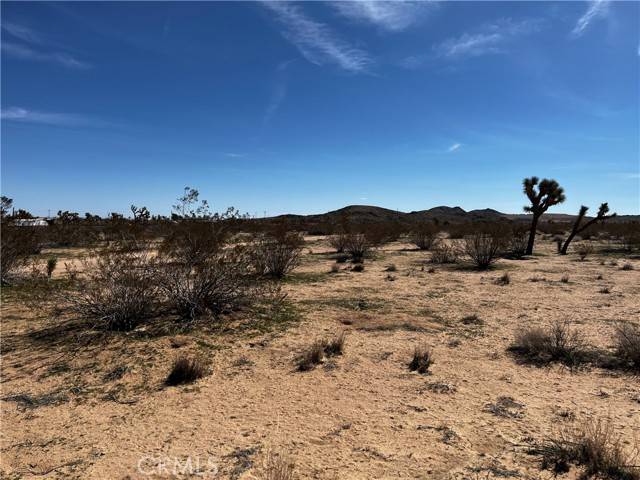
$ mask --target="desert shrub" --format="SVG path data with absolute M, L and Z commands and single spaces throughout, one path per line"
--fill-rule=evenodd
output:
M 592 245 L 587 243 L 582 243 L 576 247 L 576 252 L 578 255 L 581 261 L 584 261 L 587 257 L 588 256 L 592 254 L 594 250 Z
M 340 234 L 332 235 L 329 239 L 329 243 L 331 247 L 335 249 L 336 253 L 340 253 L 344 252 L 347 244 L 347 235 L 343 233 L 338 233 Z
M 386 243 L 398 240 L 402 231 L 401 226 L 395 221 L 388 221 L 390 222 L 376 223 L 368 225 L 364 228 L 361 228 L 369 244 L 376 247 L 380 246 Z
M 361 233 L 352 233 L 347 235 L 346 239 L 345 250 L 351 257 L 354 262 L 362 261 L 368 254 L 371 248 L 371 244 L 367 236 Z
M 3 222 L 1 226 L 0 244 L 0 276 L 2 284 L 9 284 L 12 276 L 21 268 L 27 264 L 30 255 L 39 253 L 41 245 L 40 233 L 35 228 L 27 227 L 17 227 L 8 225 Z
M 50 280 L 55 269 L 57 264 L 57 259 L 54 257 L 52 257 L 47 260 L 46 269 L 47 276 Z
M 545 442 L 531 450 L 531 453 L 542 455 L 542 468 L 552 470 L 557 474 L 568 472 L 571 464 L 582 466 L 584 470 L 580 478 L 597 478 L 615 480 L 640 480 L 640 472 L 634 464 L 634 458 L 624 452 L 624 439 L 615 433 L 610 421 L 597 419 L 585 422 L 579 427 L 562 429 L 557 437 Z
M 600 287 L 599 293 L 604 294 L 610 294 L 611 292 L 610 288 L 608 287 L 602 287 L 601 289 Z
M 506 285 L 510 284 L 510 277 L 508 273 L 506 272 L 494 281 L 498 285 Z
M 350 256 L 347 254 L 338 254 L 340 255 L 336 255 L 335 259 L 336 263 L 346 263 L 348 259 L 349 261 Z
M 508 254 L 512 257 L 518 259 L 523 258 L 526 254 L 527 247 L 528 243 L 529 232 L 525 228 L 517 227 L 512 229 L 510 237 L 508 240 Z
M 397 268 L 395 264 L 389 264 L 385 269 L 386 272 L 396 272 L 397 270 Z
M 615 338 L 616 352 L 616 356 L 622 361 L 635 370 L 640 370 L 640 327 L 630 323 L 621 323 L 616 328 Z
M 174 224 L 160 246 L 159 251 L 160 255 L 171 259 L 175 262 L 192 267 L 208 261 L 212 257 L 218 254 L 225 246 L 230 234 L 230 223 L 222 220 L 218 221 L 213 221 L 193 218 L 195 219 L 181 219 Z
M 437 237 L 438 231 L 435 225 L 427 223 L 421 223 L 412 231 L 410 236 L 411 242 L 417 246 L 421 250 L 429 250 L 434 243 Z
M 458 251 L 456 247 L 450 243 L 449 243 L 444 240 L 439 240 L 432 246 L 431 251 L 431 255 L 430 262 L 437 264 L 441 264 L 456 263 L 458 260 Z
M 330 273 L 337 273 L 340 271 L 340 267 L 338 263 L 337 262 L 331 265 Z
M 317 365 L 321 363 L 324 355 L 325 341 L 316 341 L 302 352 L 298 357 L 296 361 L 298 371 L 308 371 L 313 369 Z
M 255 243 L 252 250 L 253 264 L 256 271 L 259 275 L 264 275 L 276 278 L 281 278 L 294 269 L 299 263 L 301 251 L 304 241 L 299 233 L 289 233 L 279 236 L 261 236 Z
M 181 356 L 176 359 L 173 364 L 170 372 L 165 381 L 165 385 L 174 386 L 188 383 L 192 383 L 206 375 L 206 367 L 200 359 Z
M 560 280 L 563 283 L 569 283 L 569 276 L 565 274 L 565 275 L 562 276 Z
M 284 456 L 275 453 L 271 450 L 269 450 L 266 455 L 264 460 L 263 473 L 260 477 L 263 480 L 293 480 L 294 478 L 295 464 Z
M 433 357 L 429 347 L 425 346 L 420 346 L 415 348 L 412 359 L 409 364 L 409 369 L 412 371 L 416 371 L 422 374 L 428 373 L 429 369 L 433 362 Z
M 624 271 L 629 271 L 634 270 L 634 269 L 633 265 L 629 263 L 625 263 L 620 269 Z
M 528 362 L 541 365 L 553 362 L 559 362 L 569 366 L 575 366 L 585 359 L 586 355 L 582 338 L 578 332 L 571 329 L 568 322 L 555 321 L 547 330 L 538 327 L 524 328 L 517 331 L 513 342 L 509 350 L 519 355 Z
M 131 330 L 141 322 L 154 314 L 158 296 L 158 291 L 155 279 L 155 262 L 146 251 L 121 253 L 110 250 L 105 250 L 98 253 L 94 262 L 88 259 L 83 259 L 81 273 L 69 268 L 71 278 L 75 279 L 70 291 L 64 294 L 63 301 L 67 300 L 71 311 L 96 320 L 102 326 L 111 330 Z
M 341 332 L 341 333 L 337 335 L 333 338 L 329 340 L 324 343 L 324 352 L 327 356 L 342 355 L 344 350 L 345 336 L 345 332 Z
M 163 256 L 157 270 L 158 287 L 169 307 L 183 318 L 191 319 L 207 314 L 215 316 L 233 311 L 253 303 L 259 298 L 258 285 L 250 274 L 251 257 L 245 246 L 235 246 L 219 252 L 206 259 L 199 259 L 195 265 L 176 262 Z
M 464 238 L 464 252 L 479 269 L 487 269 L 497 260 L 504 245 L 504 237 L 495 234 L 485 233 L 476 233 Z

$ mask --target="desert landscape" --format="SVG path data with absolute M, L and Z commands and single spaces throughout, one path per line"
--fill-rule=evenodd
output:
M 1 0 L 0 5 L 0 480 L 224 480 L 640 480 L 640 2 L 606 0 L 506 0 L 502 1 L 368 0 L 39 1 Z
M 634 245 L 637 223 L 600 223 L 602 230 L 578 238 L 567 255 L 558 254 L 557 234 L 538 232 L 533 256 L 524 254 L 527 225 L 508 220 L 436 226 L 437 220 L 415 224 L 412 232 L 384 223 L 362 223 L 375 208 L 350 207 L 329 217 L 344 219 L 332 235 L 294 233 L 289 218 L 263 222 L 192 216 L 164 224 L 165 235 L 155 236 L 160 220 L 122 221 L 114 231 L 92 225 L 102 239 L 86 247 L 46 247 L 27 257 L 2 288 L 2 470 L 4 478 L 359 478 L 487 479 L 492 478 L 637 478 L 640 393 L 638 374 L 640 263 Z M 138 305 L 143 268 L 151 267 L 155 278 L 163 278 L 163 270 L 199 256 L 218 282 L 233 277 L 216 262 L 238 262 L 244 268 L 251 264 L 250 282 L 264 286 L 248 303 L 235 303 L 219 285 L 198 299 L 201 266 L 193 259 L 186 276 L 171 284 L 203 309 L 181 309 L 178 299 L 154 289 L 153 312 L 143 317 Z M 227 256 L 236 248 L 252 248 L 253 263 Z M 591 443 L 589 453 L 574 453 L 576 439 Z M 492 256 L 490 265 L 473 262 L 473 252 Z M 570 231 L 570 223 L 551 223 L 541 228 Z M 216 311 L 208 302 L 215 297 L 229 305 Z M 6 226 L 3 239 L 23 231 Z M 605 232 L 623 226 L 626 238 Z M 486 240 L 501 238 L 497 251 Z

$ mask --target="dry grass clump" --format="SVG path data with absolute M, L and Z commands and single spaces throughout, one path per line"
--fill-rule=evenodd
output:
M 165 384 L 169 386 L 175 386 L 183 384 L 192 383 L 206 375 L 206 367 L 200 359 L 181 356 L 176 359 L 168 376 L 165 381 Z
M 640 327 L 630 323 L 621 323 L 616 327 L 615 340 L 617 358 L 633 369 L 640 371 Z
M 331 265 L 330 273 L 337 273 L 340 271 L 340 267 L 338 263 L 337 262 Z
M 328 340 L 324 339 L 316 341 L 312 344 L 297 357 L 296 361 L 297 369 L 300 371 L 309 371 L 313 369 L 323 361 L 324 356 L 330 357 L 344 354 L 345 332 L 341 332 L 333 338 Z
M 626 263 L 619 269 L 625 271 L 630 271 L 634 269 L 633 265 L 629 263 Z
M 347 245 L 347 235 L 343 233 L 332 235 L 329 239 L 329 245 L 335 249 L 336 253 L 340 253 L 344 252 Z
M 429 373 L 429 369 L 433 362 L 433 356 L 429 347 L 427 346 L 419 346 L 414 349 L 413 357 L 409 364 L 409 370 L 419 372 L 417 373 L 424 374 Z
M 547 330 L 537 327 L 520 329 L 516 332 L 514 341 L 508 349 L 517 354 L 526 362 L 541 365 L 553 362 L 559 362 L 569 366 L 574 366 L 585 360 L 586 354 L 583 341 L 579 332 L 572 330 L 568 322 L 555 321 Z
M 263 471 L 259 478 L 262 480 L 293 480 L 294 478 L 295 464 L 284 456 L 273 451 L 269 450 L 265 456 L 263 468 L 262 469 Z
M 542 468 L 554 471 L 556 474 L 568 472 L 570 465 L 582 466 L 583 470 L 580 479 L 594 478 L 616 480 L 640 480 L 640 471 L 635 464 L 635 455 L 625 454 L 622 437 L 616 434 L 610 421 L 596 420 L 585 422 L 577 428 L 565 429 L 555 438 L 547 441 L 531 450 L 532 454 L 542 455 Z
M 611 292 L 610 288 L 608 287 L 602 287 L 599 291 L 599 293 L 604 294 L 610 294 Z
M 324 355 L 325 342 L 320 340 L 312 344 L 298 356 L 296 363 L 298 371 L 310 371 L 317 365 L 321 363 Z
M 345 333 L 344 331 L 324 343 L 324 352 L 327 356 L 342 355 L 344 350 L 345 338 Z
M 505 273 L 496 279 L 494 283 L 497 285 L 501 285 L 504 286 L 510 284 L 510 279 L 511 281 L 509 274 L 505 272 Z
M 484 323 L 479 317 L 477 314 L 473 314 L 465 316 L 461 320 L 461 322 L 466 325 L 481 325 Z

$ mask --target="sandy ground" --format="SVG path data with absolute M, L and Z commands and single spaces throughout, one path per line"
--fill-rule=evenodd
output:
M 550 242 L 539 242 L 539 254 L 526 261 L 501 260 L 493 271 L 479 272 L 454 266 L 424 266 L 429 254 L 400 243 L 388 244 L 358 274 L 342 263 L 340 273 L 328 273 L 333 262 L 324 239 L 310 238 L 301 265 L 283 285 L 300 319 L 287 327 L 261 333 L 191 331 L 179 334 L 115 334 L 95 340 L 78 328 L 60 327 L 68 320 L 30 309 L 8 294 L 2 304 L 3 325 L 1 463 L 2 478 L 81 478 L 104 479 L 193 478 L 260 478 L 260 463 L 270 450 L 295 462 L 295 478 L 340 479 L 417 478 L 428 479 L 553 478 L 552 473 L 540 470 L 540 458 L 526 453 L 532 443 L 548 438 L 564 425 L 590 418 L 608 418 L 630 451 L 640 436 L 640 382 L 628 373 L 589 368 L 573 371 L 561 366 L 540 368 L 519 364 L 507 349 L 518 326 L 546 325 L 556 320 L 570 320 L 592 346 L 610 350 L 616 321 L 640 321 L 640 260 L 594 254 L 582 263 L 573 256 L 557 257 Z M 296 372 L 295 357 L 316 339 L 330 337 L 344 330 L 347 336 L 344 355 L 331 358 L 310 372 Z M 192 385 L 167 388 L 162 385 L 174 358 L 181 353 L 199 354 L 210 362 L 212 373 Z M 430 345 L 436 359 L 429 376 L 411 372 L 406 368 L 415 346 Z M 489 407 L 504 395 L 515 401 L 504 417 L 491 412 Z M 493 281 L 507 271 L 512 283 L 501 287 Z M 475 313 L 480 324 L 465 324 L 461 318 Z M 25 404 L 17 395 L 43 401 L 44 405 Z M 633 263 L 634 270 L 621 271 L 623 262 Z M 577 478 L 575 470 L 561 478 Z M 64 261 L 74 261 L 76 250 Z M 599 293 L 606 285 L 611 293 Z M 395 272 L 384 270 L 393 263 Z M 568 284 L 559 280 L 568 274 Z

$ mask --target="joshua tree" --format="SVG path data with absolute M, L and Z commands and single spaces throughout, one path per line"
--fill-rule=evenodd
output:
M 523 189 L 532 205 L 524 207 L 524 211 L 533 214 L 533 217 L 529 237 L 526 254 L 531 255 L 533 251 L 537 226 L 539 219 L 547 210 L 551 206 L 564 202 L 565 198 L 564 191 L 555 180 L 545 179 L 539 181 L 538 177 L 533 177 L 523 179 Z M 536 185 L 538 188 L 536 192 Z
M 574 224 L 571 232 L 565 241 L 559 253 L 566 256 L 569 245 L 575 236 L 594 224 L 600 221 L 603 222 L 608 219 L 616 216 L 618 214 L 615 213 L 608 215 L 609 210 L 608 203 L 605 202 L 600 205 L 597 216 L 593 218 L 581 226 L 582 221 L 589 207 L 583 205 L 580 209 L 578 216 Z

